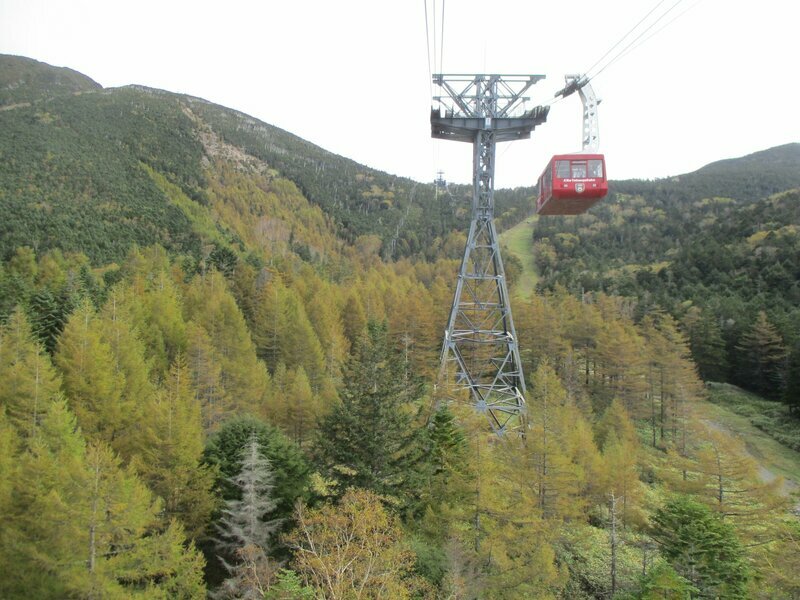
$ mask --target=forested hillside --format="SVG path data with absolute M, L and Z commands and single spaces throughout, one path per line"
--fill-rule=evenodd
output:
M 273 600 L 324 598 L 790 598 L 800 595 L 800 524 L 783 479 L 766 477 L 744 443 L 704 410 L 707 390 L 692 359 L 685 311 L 676 318 L 655 304 L 661 287 L 638 299 L 610 286 L 576 293 L 582 272 L 562 284 L 548 257 L 610 227 L 596 213 L 569 223 L 537 224 L 537 262 L 548 288 L 513 306 L 528 389 L 528 434 L 495 437 L 483 416 L 451 395 L 438 374 L 442 333 L 464 244 L 465 188 L 451 186 L 449 194 L 359 166 L 248 117 L 198 99 L 135 87 L 64 94 L 46 87 L 29 92 L 30 105 L 0 110 L 0 204 L 4 212 L 0 282 L 0 597 L 7 598 L 263 598 Z M 753 217 L 716 223 L 765 253 L 790 252 L 791 232 L 772 226 L 796 206 L 796 191 L 745 206 L 765 217 L 751 242 Z M 525 216 L 530 189 L 504 190 L 500 221 L 510 225 Z M 621 227 L 624 211 L 640 201 L 620 193 L 603 207 Z M 510 260 L 512 295 L 520 273 Z M 560 231 L 581 222 L 586 230 Z
M 453 194 L 437 198 L 432 184 L 422 184 L 379 172 L 328 152 L 289 133 L 238 112 L 196 98 L 135 86 L 105 90 L 78 74 L 18 57 L 5 56 L 0 64 L 4 94 L 0 99 L 0 169 L 0 192 L 7 213 L 0 230 L 0 252 L 6 259 L 21 242 L 45 250 L 55 247 L 85 252 L 95 264 L 123 258 L 130 243 L 155 244 L 200 258 L 202 245 L 242 246 L 220 219 L 207 231 L 197 231 L 198 213 L 208 213 L 209 163 L 219 156 L 257 171 L 269 179 L 290 180 L 310 203 L 321 208 L 334 226 L 338 236 L 351 244 L 364 235 L 378 235 L 384 259 L 423 254 L 432 259 L 449 231 L 466 226 L 468 189 L 456 186 Z M 498 195 L 499 216 L 526 204 L 528 196 L 509 193 Z M 188 200 L 180 202 L 160 185 L 153 171 L 177 187 Z

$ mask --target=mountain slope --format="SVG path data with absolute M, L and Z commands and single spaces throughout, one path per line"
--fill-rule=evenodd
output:
M 58 95 L 90 91 L 100 89 L 100 85 L 88 77 L 71 69 L 54 67 L 32 59 L 16 56 L 0 55 L 0 108 L 10 105 L 34 102 Z
M 200 241 L 192 234 L 188 217 L 177 207 L 171 204 L 142 166 L 146 165 L 165 174 L 198 199 L 203 180 L 201 168 L 202 146 L 193 134 L 192 125 L 177 103 L 155 102 L 146 95 L 132 90 L 117 90 L 112 92 L 101 91 L 74 96 L 59 96 L 42 103 L 0 112 L 0 199 L 6 217 L 0 226 L 3 257 L 8 257 L 16 246 L 29 245 L 43 250 L 58 247 L 66 251 L 83 251 L 95 262 L 120 259 L 133 242 L 143 245 L 158 243 L 177 251 L 197 252 Z
M 137 86 L 104 90 L 85 76 L 20 57 L 4 56 L 0 62 L 0 81 L 7 82 L 7 99 L 0 121 L 0 197 L 9 219 L 4 226 L 0 254 L 6 258 L 20 242 L 46 249 L 60 244 L 66 250 L 85 248 L 94 263 L 119 259 L 131 243 L 158 244 L 197 256 L 201 245 L 208 242 L 191 227 L 191 214 L 204 207 L 209 180 L 205 170 L 217 160 L 229 161 L 251 171 L 291 181 L 307 199 L 328 214 L 340 238 L 353 243 L 359 236 L 378 235 L 383 258 L 435 253 L 441 238 L 454 228 L 466 227 L 467 188 L 457 191 L 458 202 L 436 197 L 434 187 L 373 170 L 331 153 L 289 133 L 248 116 L 201 99 Z M 167 178 L 198 206 L 175 206 L 143 166 Z M 498 215 L 518 214 L 528 197 L 498 194 Z M 218 222 L 222 235 L 228 225 Z

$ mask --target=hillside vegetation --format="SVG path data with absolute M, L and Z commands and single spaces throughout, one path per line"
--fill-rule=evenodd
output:
M 799 358 L 797 345 L 800 338 L 800 209 L 800 185 L 800 144 L 792 144 L 733 161 L 718 162 L 690 175 L 659 182 L 616 182 L 608 199 L 587 214 L 574 218 L 539 219 L 534 232 L 536 260 L 542 290 L 562 285 L 575 292 L 599 290 L 636 299 L 641 313 L 661 306 L 682 323 L 703 378 L 731 382 L 776 399 L 785 396 L 788 403 L 799 406 L 793 372 Z
M 0 254 L 7 259 L 21 242 L 45 250 L 55 247 L 84 251 L 95 265 L 123 258 L 130 243 L 156 244 L 201 258 L 201 245 L 214 242 L 189 224 L 192 214 L 207 204 L 207 166 L 221 156 L 263 176 L 291 181 L 308 201 L 320 207 L 333 223 L 338 237 L 352 244 L 361 236 L 375 235 L 380 241 L 380 255 L 387 259 L 421 254 L 433 259 L 450 232 L 467 224 L 468 189 L 455 187 L 453 197 L 437 202 L 433 187 L 379 172 L 328 152 L 289 133 L 238 112 L 196 98 L 135 86 L 105 90 L 78 74 L 18 57 L 5 56 L 0 66 L 9 95 L 0 114 L 0 157 L 2 164 L 0 195 L 7 214 L 0 239 Z M 193 204 L 175 205 L 153 181 L 147 167 L 180 188 Z M 528 198 L 510 192 L 498 195 L 498 215 L 517 214 Z
M 28 58 L 16 56 L 0 55 L 0 110 L 15 105 L 45 100 L 56 96 L 96 90 L 102 87 L 87 76 L 68 68 L 58 68 Z
M 506 260 L 528 393 L 527 435 L 498 437 L 439 375 L 439 352 L 463 247 L 466 189 L 452 186 L 448 193 L 360 166 L 256 120 L 198 99 L 135 87 L 63 95 L 37 92 L 38 101 L 0 112 L 0 204 L 4 210 L 0 282 L 0 596 L 4 598 L 164 598 L 249 597 L 273 600 L 324 598 L 618 598 L 790 598 L 800 594 L 800 527 L 788 486 L 760 465 L 733 420 L 738 415 L 704 400 L 724 401 L 717 387 L 704 385 L 691 358 L 698 336 L 686 335 L 688 309 L 677 319 L 646 297 L 575 288 L 583 273 L 561 283 L 549 260 L 562 251 L 566 269 L 578 269 L 567 250 L 645 210 L 631 194 L 631 216 L 620 192 L 597 213 L 570 222 L 538 221 L 534 233 L 542 290 L 530 290 L 523 239 L 511 227 L 525 218 L 531 189 L 503 190 L 499 219 L 522 260 Z M 735 357 L 776 343 L 766 312 L 738 343 Z M 753 239 L 784 252 L 784 234 Z M 792 208 L 774 197 L 774 220 Z M 794 418 L 787 410 L 778 417 L 788 429 Z M 784 461 L 773 473 L 795 473 Z M 588 230 L 560 231 L 582 222 Z M 794 379 L 776 380 L 790 392 Z

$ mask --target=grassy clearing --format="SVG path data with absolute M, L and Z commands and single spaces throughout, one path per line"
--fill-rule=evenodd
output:
M 768 400 L 729 384 L 715 383 L 709 383 L 708 388 L 710 400 L 749 420 L 751 424 L 782 444 L 800 453 L 800 419 L 791 415 L 788 406 L 780 402 Z
M 523 298 L 529 298 L 535 290 L 537 279 L 533 255 L 532 236 L 535 218 L 529 217 L 516 225 L 500 234 L 500 242 L 508 251 L 519 259 L 523 267 L 523 273 L 516 285 L 515 294 Z
M 784 406 L 777 402 L 769 401 L 727 384 L 708 383 L 709 401 L 702 401 L 697 404 L 698 416 L 723 426 L 744 441 L 749 452 L 769 472 L 782 476 L 795 484 L 800 484 L 800 453 L 785 443 L 800 437 L 800 424 L 795 420 L 787 421 L 785 416 L 781 422 L 778 416 Z M 788 434 L 781 434 L 782 440 L 776 439 L 776 434 L 783 431 Z

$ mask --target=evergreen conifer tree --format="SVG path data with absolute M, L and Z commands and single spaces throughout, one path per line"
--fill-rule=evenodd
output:
M 413 463 L 419 459 L 418 434 L 412 424 L 410 405 L 422 393 L 417 380 L 404 381 L 402 360 L 390 346 L 385 324 L 370 322 L 366 337 L 356 340 L 354 351 L 346 365 L 341 400 L 321 422 L 316 445 L 316 456 L 325 473 L 338 482 L 340 494 L 350 487 L 359 487 L 387 495 L 404 495 L 412 492 Z
M 216 472 L 209 465 L 201 464 L 204 443 L 200 406 L 191 385 L 191 373 L 183 356 L 178 355 L 151 411 L 143 416 L 142 428 L 149 429 L 150 443 L 142 449 L 136 462 L 137 470 L 153 492 L 163 499 L 165 517 L 179 519 L 190 538 L 196 538 L 203 533 L 214 506 L 212 491 Z
M 725 345 L 718 319 L 697 307 L 691 307 L 682 320 L 682 324 L 686 331 L 691 350 L 692 357 L 697 365 L 700 376 L 704 381 L 725 381 L 728 375 L 728 363 Z
M 33 335 L 28 321 L 23 312 L 19 308 L 12 313 L 7 325 L 0 330 L 0 387 L 0 411 L 4 408 L 11 423 L 23 434 L 30 436 L 46 413 L 50 402 L 58 396 L 61 380 L 51 363 L 49 357 Z
M 226 421 L 216 432 L 209 437 L 204 454 L 204 462 L 217 468 L 219 473 L 217 484 L 224 499 L 238 499 L 239 489 L 229 481 L 242 469 L 242 457 L 241 450 L 249 441 L 255 435 L 262 453 L 270 462 L 274 477 L 273 499 L 277 502 L 274 517 L 288 521 L 298 500 L 307 500 L 310 495 L 309 484 L 311 468 L 301 450 L 278 429 L 251 416 L 239 416 Z
M 262 453 L 257 436 L 252 434 L 242 451 L 242 467 L 238 474 L 229 481 L 239 490 L 241 497 L 227 500 L 222 516 L 217 524 L 219 535 L 216 541 L 217 548 L 226 555 L 220 557 L 230 576 L 213 595 L 218 598 L 242 598 L 255 600 L 263 598 L 277 569 L 268 557 L 271 536 L 276 532 L 280 524 L 280 519 L 265 520 L 266 516 L 273 512 L 278 505 L 273 497 L 274 477 L 270 462 Z
M 674 497 L 658 510 L 653 517 L 653 536 L 660 546 L 662 555 L 670 562 L 677 572 L 699 590 L 699 598 L 748 598 L 746 586 L 750 576 L 743 549 L 732 526 L 704 505 L 687 497 Z
M 785 372 L 787 353 L 786 347 L 778 331 L 769 321 L 765 313 L 761 311 L 751 329 L 744 333 L 736 347 L 739 353 L 739 368 L 737 376 L 739 383 L 744 387 L 769 398 L 781 398 L 785 385 Z
M 783 400 L 789 407 L 791 413 L 800 416 L 800 340 L 794 346 L 789 356 L 787 372 L 786 385 L 783 396 Z

